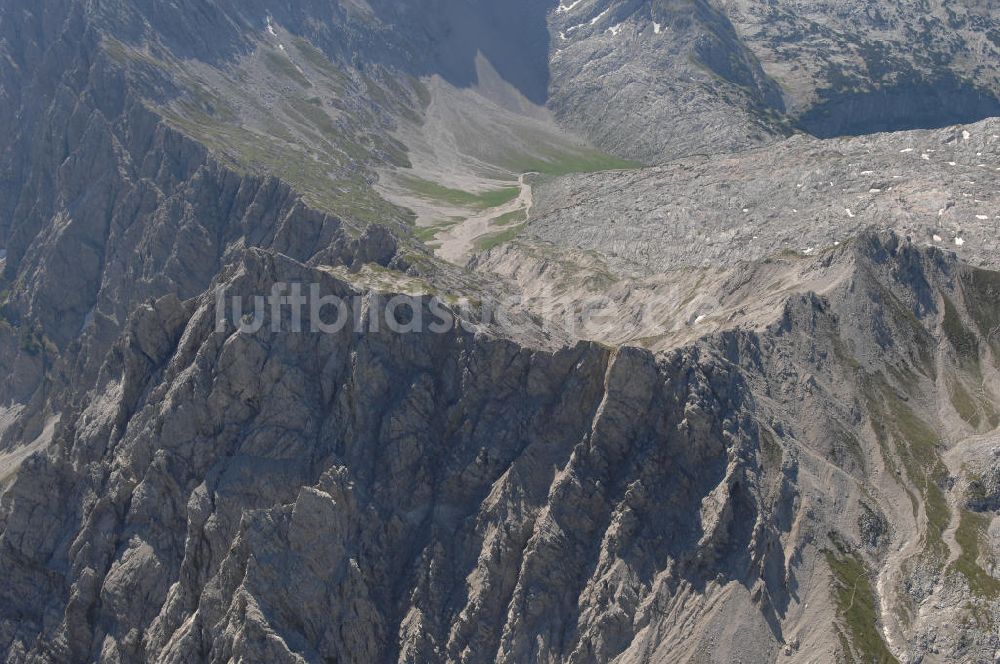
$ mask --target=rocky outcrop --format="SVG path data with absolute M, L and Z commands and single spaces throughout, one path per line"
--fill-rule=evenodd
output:
M 388 266 L 397 248 L 390 232 L 377 226 L 364 233 L 335 217 L 309 208 L 287 184 L 268 176 L 241 175 L 219 164 L 205 148 L 167 126 L 133 92 L 123 70 L 99 46 L 100 35 L 82 16 L 80 7 L 52 17 L 56 4 L 43 3 L 32 11 L 52 34 L 43 32 L 36 42 L 20 45 L 25 67 L 16 69 L 5 89 L 34 90 L 17 110 L 17 127 L 3 156 L 4 187 L 0 188 L 0 209 L 4 209 L 4 333 L 8 340 L 2 353 L 4 368 L 19 378 L 0 387 L 2 400 L 17 404 L 58 400 L 92 381 L 111 346 L 122 333 L 129 315 L 145 303 L 171 293 L 183 300 L 203 294 L 223 268 L 250 247 L 263 247 L 306 262 L 344 263 L 376 261 Z M 15 426 L 6 441 L 25 440 L 26 434 Z M 29 55 L 48 64 L 28 67 Z
M 886 228 L 922 244 L 957 252 L 970 263 L 996 269 L 998 245 L 996 229 L 1000 204 L 995 195 L 1000 179 L 1000 120 L 990 119 L 972 125 L 821 141 L 800 135 L 773 146 L 726 157 L 693 157 L 654 168 L 575 175 L 539 183 L 534 187 L 535 203 L 527 233 L 559 246 L 596 252 L 618 273 L 660 274 L 680 268 L 727 269 L 742 262 L 779 254 L 815 256 L 872 227 Z
M 981 65 L 983 57 L 996 57 L 1000 44 L 996 16 L 983 6 L 944 1 L 919 4 L 896 2 L 874 6 L 864 3 L 812 3 L 808 7 L 786 2 L 679 0 L 584 0 L 564 3 L 552 14 L 552 107 L 566 123 L 581 130 L 603 148 L 648 163 L 663 163 L 683 155 L 724 153 L 773 142 L 798 129 L 823 138 L 971 123 L 1000 114 L 1000 80 Z
M 754 458 L 756 433 L 745 416 L 738 376 L 692 352 L 658 360 L 643 351 L 607 351 L 588 344 L 550 354 L 467 333 L 342 335 L 248 334 L 215 331 L 214 299 L 205 296 L 194 311 L 170 297 L 138 310 L 105 364 L 85 410 L 68 419 L 51 454 L 25 467 L 6 496 L 3 565 L 14 576 L 42 583 L 33 561 L 60 561 L 44 577 L 43 591 L 24 595 L 17 586 L 4 599 L 7 652 L 31 650 L 38 634 L 58 659 L 106 658 L 121 661 L 177 661 L 193 657 L 365 661 L 430 661 L 446 655 L 480 661 L 562 657 L 596 648 L 610 656 L 628 646 L 617 610 L 608 616 L 601 597 L 621 596 L 634 615 L 642 589 L 670 559 L 693 582 L 720 558 L 742 557 L 749 543 L 730 509 L 752 518 L 759 509 L 751 480 L 735 460 Z M 226 285 L 233 294 L 266 292 L 273 281 L 321 280 L 330 292 L 346 294 L 347 286 L 285 258 L 254 250 Z M 40 517 L 40 511 L 71 503 L 82 508 L 66 520 Z M 749 583 L 752 560 L 735 568 L 733 581 Z M 593 595 L 593 607 L 581 612 L 577 597 Z M 708 508 L 702 525 L 684 518 Z M 717 508 L 698 507 L 713 490 Z
M 996 427 L 995 274 L 893 234 L 863 233 L 817 255 L 764 257 L 726 279 L 731 292 L 771 283 L 767 305 L 703 329 L 653 351 L 622 344 L 557 344 L 532 326 L 519 336 L 475 320 L 444 332 L 374 330 L 367 324 L 403 277 L 426 277 L 421 304 L 432 315 L 431 294 L 459 280 L 390 224 L 359 227 L 312 208 L 280 178 L 239 174 L 205 146 L 164 123 L 137 94 L 127 71 L 101 45 L 101 33 L 79 3 L 15 3 L 30 31 L 0 23 L 4 49 L 1 124 L 14 130 L 3 152 L 4 323 L 0 331 L 0 405 L 0 654 L 6 662 L 336 661 L 341 662 L 700 662 L 898 658 L 983 661 L 997 651 L 997 636 L 966 617 L 996 619 L 987 532 L 964 527 L 962 467 L 951 458 Z M 363 300 L 361 323 L 330 334 L 284 330 L 268 307 L 260 330 L 217 320 L 217 291 L 249 301 L 279 283 L 319 284 L 324 293 Z M 244 32 L 222 3 L 199 22 L 187 16 L 179 29 Z M 713 63 L 767 97 L 774 90 L 750 61 Z M 176 25 L 176 7 L 140 4 L 135 30 Z M 467 297 L 489 295 L 488 275 L 462 275 Z M 731 28 L 719 25 L 713 36 L 729 45 Z M 516 320 L 528 325 L 534 312 L 526 305 Z
M 932 373 L 913 384 L 896 383 L 898 372 L 921 372 L 942 291 L 961 302 L 946 284 L 958 266 L 889 238 L 867 238 L 844 255 L 856 262 L 854 279 L 829 296 L 792 297 L 782 317 L 760 332 L 726 332 L 664 355 L 587 344 L 544 352 L 484 333 L 358 333 L 349 327 L 336 335 L 218 329 L 213 291 L 184 303 L 171 295 L 136 308 L 76 411 L 65 411 L 49 451 L 26 462 L 4 496 L 0 564 L 17 582 L 3 592 L 3 641 L 10 660 L 223 661 L 233 658 L 285 661 L 606 661 L 619 657 L 647 662 L 650 650 L 690 656 L 705 648 L 714 662 L 739 649 L 770 660 L 783 644 L 809 640 L 809 653 L 836 641 L 816 633 L 817 616 L 837 621 L 817 551 L 871 541 L 872 496 L 901 529 L 907 523 L 894 502 L 926 470 L 899 451 L 907 475 L 883 481 L 878 437 L 855 433 L 868 417 L 877 431 L 884 412 L 864 397 L 871 380 L 886 380 L 884 396 L 905 390 L 919 400 Z M 352 285 L 271 250 L 250 249 L 219 278 L 231 296 L 267 293 L 274 282 L 320 283 L 328 294 L 356 295 Z M 858 313 L 888 294 L 897 302 L 879 322 Z M 741 614 L 742 631 L 728 635 L 719 622 Z M 993 645 L 952 645 L 958 655 Z M 831 545 L 826 529 L 842 533 Z

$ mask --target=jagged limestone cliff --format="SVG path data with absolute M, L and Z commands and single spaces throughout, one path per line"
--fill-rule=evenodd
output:
M 520 662 L 991 661 L 997 649 L 993 511 L 996 505 L 997 339 L 1000 275 L 892 234 L 863 232 L 816 255 L 767 255 L 702 285 L 722 306 L 700 322 L 655 339 L 571 341 L 539 329 L 528 301 L 517 330 L 475 321 L 445 334 L 341 331 L 336 334 L 243 331 L 216 323 L 216 290 L 252 297 L 280 282 L 319 283 L 327 292 L 372 298 L 406 283 L 429 298 L 451 291 L 483 300 L 517 283 L 520 266 L 483 257 L 477 275 L 439 264 L 392 215 L 374 226 L 342 198 L 304 198 L 292 183 L 261 173 L 185 123 L 168 91 L 157 101 L 96 27 L 89 4 L 44 2 L 4 9 L 1 124 L 5 132 L 0 199 L 5 250 L 0 400 L 0 652 L 8 662 L 326 661 L 331 662 Z

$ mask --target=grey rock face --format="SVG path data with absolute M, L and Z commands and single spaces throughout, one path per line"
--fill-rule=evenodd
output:
M 887 227 L 918 242 L 958 252 L 972 263 L 996 267 L 1000 172 L 1000 122 L 992 118 L 976 124 L 939 130 L 878 134 L 868 137 L 822 141 L 800 136 L 773 146 L 726 157 L 693 157 L 656 168 L 572 176 L 536 185 L 536 204 L 528 232 L 554 244 L 596 251 L 622 272 L 658 272 L 680 268 L 719 269 L 785 251 L 800 255 L 817 255 L 870 226 Z
M 969 123 L 1000 114 L 1000 85 L 995 72 L 983 64 L 1000 56 L 997 17 L 987 6 L 952 2 L 812 3 L 808 6 L 785 2 L 674 0 L 584 0 L 562 3 L 552 17 L 552 105 L 567 122 L 582 129 L 602 147 L 652 164 L 694 153 L 716 154 L 776 140 L 796 128 L 824 137 Z
M 997 511 L 1000 507 L 1000 473 L 991 468 L 985 476 L 977 477 L 972 480 L 968 488 L 967 501 L 969 508 L 975 511 Z
M 791 297 L 782 318 L 758 333 L 729 331 L 667 355 L 585 344 L 551 353 L 472 333 L 323 335 L 217 330 L 212 292 L 185 304 L 170 296 L 136 309 L 77 411 L 64 413 L 48 453 L 27 461 L 4 496 L 0 564 L 17 583 L 3 591 L 3 636 L 8 657 L 52 661 L 224 661 L 232 658 L 287 661 L 605 661 L 659 648 L 694 654 L 710 637 L 712 661 L 741 649 L 765 660 L 823 612 L 826 584 L 810 567 L 832 523 L 849 543 L 868 541 L 872 529 L 847 515 L 861 509 L 855 489 L 841 495 L 823 484 L 824 467 L 843 474 L 837 486 L 878 475 L 879 446 L 864 435 L 852 462 L 840 462 L 828 432 L 855 418 L 881 418 L 879 407 L 843 399 L 902 363 L 915 371 L 937 314 L 930 308 L 915 332 L 903 313 L 885 318 L 874 337 L 866 317 L 850 314 L 887 288 L 907 307 L 941 293 L 957 266 L 887 238 L 870 238 L 857 247 L 855 282 L 829 298 Z M 273 282 L 321 282 L 326 292 L 351 295 L 351 286 L 272 251 L 252 249 L 230 268 L 223 284 L 232 295 L 267 292 Z M 741 634 L 726 637 L 708 607 L 716 600 L 743 614 Z M 821 359 L 841 352 L 845 338 L 863 373 Z M 699 630 L 673 633 L 671 626 L 681 615 L 697 621 Z M 904 489 L 879 484 L 883 510 L 896 510 L 890 496 Z M 899 282 L 895 264 L 910 264 L 918 277 Z M 813 387 L 805 394 L 789 387 L 808 373 Z M 912 400 L 922 399 L 930 377 L 909 388 Z M 967 654 L 995 647 L 988 641 L 954 651 Z M 817 603 L 813 614 L 799 614 L 803 602 Z M 943 644 L 949 635 L 922 623 Z M 788 546 L 801 552 L 791 560 L 780 553 Z
M 28 604 L 12 592 L 2 604 L 30 620 L 4 623 L 11 649 L 31 648 L 33 630 L 42 630 L 67 658 L 174 661 L 209 652 L 209 660 L 240 656 L 254 659 L 337 658 L 347 661 L 434 660 L 445 643 L 455 655 L 472 646 L 482 661 L 564 652 L 551 611 L 570 619 L 577 611 L 565 592 L 599 582 L 565 569 L 566 555 L 583 563 L 597 556 L 595 536 L 631 502 L 661 511 L 670 504 L 697 512 L 697 497 L 725 478 L 727 448 L 745 437 L 736 431 L 739 391 L 712 393 L 733 379 L 702 374 L 693 357 L 676 357 L 660 368 L 650 355 L 624 350 L 612 357 L 591 345 L 548 355 L 473 336 L 252 336 L 214 332 L 214 302 L 207 297 L 190 319 L 178 302 L 167 300 L 135 313 L 129 336 L 112 353 L 78 427 L 65 428 L 66 463 L 46 462 L 35 473 L 24 467 L 7 496 L 4 567 L 28 579 L 29 560 L 64 559 L 64 580 L 53 579 Z M 275 280 L 323 277 L 298 264 L 255 251 L 227 286 L 235 292 L 253 292 Z M 54 505 L 67 501 L 88 505 L 74 520 L 68 540 L 19 514 L 35 513 L 41 487 Z M 687 489 L 667 489 L 659 474 L 706 463 L 716 467 Z M 699 540 L 654 519 L 671 534 L 673 555 L 690 559 Z M 455 605 L 448 588 L 471 574 L 482 579 L 469 590 L 481 599 Z M 659 459 L 619 478 L 633 453 Z M 667 375 L 687 376 L 664 395 L 653 387 Z M 669 422 L 686 411 L 687 426 L 673 434 Z M 672 499 L 657 507 L 641 486 Z M 708 414 L 731 411 L 734 419 L 726 426 Z M 47 628 L 43 616 L 54 610 L 65 617 Z M 495 626 L 485 634 L 479 628 L 488 615 Z M 496 643 L 505 620 L 511 634 Z M 57 587 L 71 588 L 68 605 Z M 535 607 L 509 613 L 508 604 Z M 76 474 L 81 463 L 96 473 Z
M 194 58 L 224 69 L 255 51 L 277 25 L 276 38 L 306 39 L 353 79 L 385 85 L 370 96 L 399 102 L 413 77 L 439 76 L 460 88 L 478 85 L 482 59 L 529 102 L 553 110 L 562 122 L 606 151 L 650 164 L 683 156 L 721 153 L 772 142 L 800 130 L 824 137 L 969 123 L 1000 114 L 1000 83 L 994 70 L 983 64 L 1000 58 L 997 17 L 988 7 L 956 2 L 814 3 L 807 7 L 785 2 L 680 0 L 596 0 L 531 2 L 447 1 L 336 3 L 301 1 L 280 9 L 259 0 L 247 3 L 211 2 L 199 13 L 153 1 L 101 5 L 93 11 L 110 33 L 132 45 L 152 41 L 181 60 Z M 356 112 L 368 92 L 349 95 Z M 295 61 L 294 44 L 282 44 L 294 50 L 274 55 Z
M 969 502 L 966 481 L 997 421 L 997 274 L 968 263 L 990 264 L 988 220 L 948 218 L 992 205 L 984 163 L 995 155 L 991 121 L 956 130 L 814 144 L 806 139 L 708 164 L 698 158 L 658 169 L 563 179 L 545 183 L 531 227 L 568 247 L 600 249 L 617 270 L 650 274 L 707 261 L 731 271 L 722 286 L 758 308 L 677 337 L 660 351 L 590 342 L 556 344 L 531 325 L 519 335 L 479 324 L 441 334 L 343 330 L 335 334 L 244 331 L 216 322 L 216 289 L 250 299 L 280 282 L 319 283 L 327 293 L 375 299 L 420 279 L 426 295 L 456 286 L 477 299 L 510 286 L 488 275 L 488 256 L 474 275 L 438 264 L 391 219 L 362 227 L 315 209 L 282 179 L 236 172 L 215 145 L 202 145 L 150 109 L 149 91 L 172 80 L 117 61 L 94 16 L 117 21 L 132 42 L 150 41 L 215 65 L 244 52 L 270 24 L 263 2 L 200 5 L 15 2 L 0 10 L 0 128 L 8 129 L 0 157 L 4 279 L 0 404 L 0 656 L 6 662 L 683 662 L 868 660 L 989 661 L 1000 642 L 969 616 L 996 622 L 990 514 L 991 475 L 983 473 L 983 503 Z M 684 45 L 748 88 L 747 103 L 778 104 L 778 91 L 741 41 L 739 22 L 706 5 L 656 6 L 694 27 Z M 732 234 L 730 207 L 791 201 L 791 181 L 807 184 L 815 221 L 788 230 L 816 242 L 844 238 L 828 251 L 775 257 L 776 243 L 741 244 L 742 232 L 780 227 L 766 210 Z M 861 232 L 817 211 L 835 204 L 863 216 L 891 186 L 902 202 L 886 211 L 923 229 L 930 208 L 966 260 L 896 234 Z M 381 3 L 343 3 L 329 24 L 368 23 L 343 49 L 378 48 L 378 32 L 408 11 Z M 671 230 L 649 210 L 686 208 L 728 239 L 720 245 L 683 236 L 686 253 L 655 237 Z M 271 18 L 306 32 L 326 4 L 298 3 Z M 856 173 L 869 188 L 831 194 L 821 187 L 830 172 L 842 186 Z M 630 226 L 606 240 L 593 210 Z M 903 183 L 884 186 L 910 148 L 896 141 L 915 142 Z M 786 158 L 789 183 L 763 182 L 747 172 L 776 171 Z M 388 52 L 380 67 L 403 67 L 409 46 Z M 930 149 L 953 151 L 955 166 L 931 156 Z M 627 23 L 641 4 L 615 6 Z M 473 3 L 469 23 L 492 15 Z

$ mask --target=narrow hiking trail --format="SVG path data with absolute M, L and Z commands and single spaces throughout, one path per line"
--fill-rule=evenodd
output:
M 532 186 L 526 182 L 526 177 L 532 173 L 526 173 L 519 176 L 518 181 L 520 192 L 517 198 L 503 205 L 485 210 L 465 220 L 437 236 L 435 240 L 441 243 L 436 251 L 437 255 L 445 260 L 460 265 L 465 265 L 475 252 L 475 244 L 477 240 L 492 233 L 501 232 L 507 228 L 494 226 L 490 223 L 500 216 L 522 210 L 529 216 L 533 203 Z

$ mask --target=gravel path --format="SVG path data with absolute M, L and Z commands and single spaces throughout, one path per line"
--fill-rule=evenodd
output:
M 529 215 L 533 204 L 532 188 L 525 180 L 527 174 L 521 174 L 518 179 L 520 193 L 517 198 L 506 204 L 486 210 L 479 214 L 471 217 L 442 233 L 436 239 L 441 243 L 436 252 L 439 257 L 456 264 L 465 265 L 473 254 L 476 240 L 497 230 L 490 222 L 505 214 L 524 209 Z

